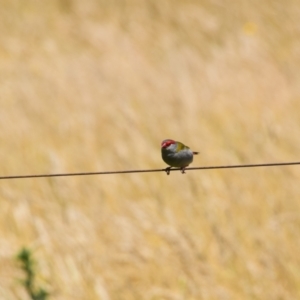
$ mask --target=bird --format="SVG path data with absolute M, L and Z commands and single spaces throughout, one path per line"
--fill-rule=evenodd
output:
M 168 176 L 170 174 L 170 170 L 172 167 L 176 167 L 181 169 L 181 173 L 183 174 L 185 173 L 185 169 L 193 160 L 193 156 L 199 154 L 199 152 L 195 152 L 191 150 L 190 149 L 189 147 L 178 141 L 177 141 L 170 139 L 166 139 L 162 141 L 161 146 L 161 152 L 162 158 L 165 163 L 169 165 L 165 170 Z

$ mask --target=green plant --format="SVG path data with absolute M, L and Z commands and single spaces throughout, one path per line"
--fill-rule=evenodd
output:
M 45 300 L 48 298 L 49 294 L 47 291 L 42 288 L 39 288 L 35 287 L 35 279 L 36 275 L 35 268 L 35 261 L 33 260 L 32 253 L 29 249 L 25 248 L 23 248 L 17 255 L 17 259 L 20 263 L 20 268 L 24 271 L 25 275 L 25 279 L 21 281 L 27 292 L 31 298 L 33 300 Z

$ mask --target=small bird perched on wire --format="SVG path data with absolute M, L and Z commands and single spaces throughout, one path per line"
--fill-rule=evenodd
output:
M 167 175 L 169 175 L 171 167 L 174 167 L 180 168 L 183 175 L 185 173 L 185 169 L 193 160 L 193 155 L 195 155 L 199 153 L 200 152 L 194 152 L 187 146 L 180 142 L 172 140 L 173 139 L 166 139 L 162 141 L 161 146 L 161 150 L 162 158 L 167 165 L 171 166 L 166 168 L 166 170 Z

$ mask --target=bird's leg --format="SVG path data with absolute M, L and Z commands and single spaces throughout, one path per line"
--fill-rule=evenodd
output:
M 184 174 L 185 174 L 185 168 L 187 167 L 182 167 L 181 169 L 181 173 Z
M 171 167 L 167 167 L 165 170 L 168 176 L 170 173 L 170 171 Z

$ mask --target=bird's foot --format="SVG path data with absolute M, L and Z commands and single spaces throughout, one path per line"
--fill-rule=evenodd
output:
M 170 171 L 171 167 L 167 167 L 165 170 L 168 176 L 170 173 Z
M 182 167 L 181 169 L 181 173 L 184 174 L 185 174 L 185 168 L 187 167 Z

